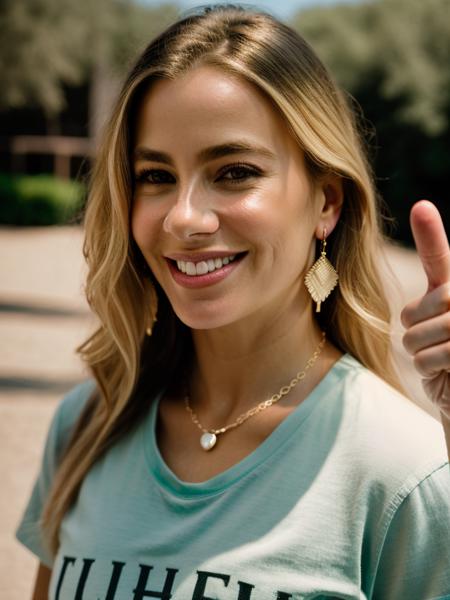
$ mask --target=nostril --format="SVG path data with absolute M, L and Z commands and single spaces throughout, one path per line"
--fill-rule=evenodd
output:
M 188 240 L 195 236 L 210 235 L 216 232 L 220 225 L 217 214 L 208 208 L 194 208 L 190 205 L 184 206 L 180 206 L 177 204 L 170 209 L 165 216 L 162 225 L 163 231 L 170 234 L 180 240 Z

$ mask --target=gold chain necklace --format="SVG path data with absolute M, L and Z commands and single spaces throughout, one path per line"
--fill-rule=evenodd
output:
M 320 354 L 325 343 L 326 337 L 325 332 L 322 332 L 322 338 L 313 354 L 308 360 L 303 370 L 297 373 L 297 375 L 292 379 L 288 385 L 284 385 L 279 391 L 270 398 L 260 403 L 239 416 L 234 422 L 224 427 L 217 429 L 206 429 L 200 422 L 196 414 L 191 407 L 188 392 L 185 396 L 185 407 L 190 414 L 192 420 L 203 433 L 200 438 L 200 444 L 203 449 L 207 451 L 211 450 L 216 444 L 218 435 L 226 432 L 242 424 L 248 419 L 276 403 L 284 396 L 288 394 L 306 375 L 308 370 L 313 366 Z

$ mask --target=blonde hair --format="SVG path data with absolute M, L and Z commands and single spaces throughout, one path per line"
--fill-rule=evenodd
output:
M 84 253 L 89 267 L 86 290 L 88 300 L 100 323 L 99 328 L 77 349 L 95 377 L 97 387 L 76 426 L 59 467 L 43 515 L 43 523 L 52 553 L 57 552 L 59 527 L 65 514 L 75 501 L 82 482 L 91 467 L 117 440 L 137 424 L 148 408 L 151 397 L 169 381 L 191 354 L 190 332 L 175 315 L 163 292 L 154 280 L 130 233 L 130 214 L 133 189 L 130 160 L 133 119 L 142 97 L 153 81 L 163 78 L 173 79 L 198 65 L 211 65 L 253 83 L 283 116 L 294 137 L 305 153 L 313 181 L 327 173 L 338 174 L 344 182 L 345 200 L 340 220 L 330 239 L 330 259 L 339 273 L 339 287 L 323 305 L 319 320 L 332 342 L 342 350 L 351 354 L 394 387 L 400 388 L 391 357 L 390 334 L 390 312 L 376 264 L 382 241 L 379 213 L 371 175 L 360 140 L 352 110 L 309 45 L 291 28 L 265 13 L 228 5 L 203 8 L 172 25 L 146 48 L 127 78 L 110 119 L 94 169 L 85 219 Z M 158 303 L 158 318 L 151 338 L 145 338 L 145 329 Z

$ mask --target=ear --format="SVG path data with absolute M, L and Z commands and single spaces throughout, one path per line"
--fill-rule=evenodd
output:
M 339 219 L 344 201 L 343 184 L 342 178 L 338 175 L 330 174 L 323 179 L 320 185 L 320 200 L 322 203 L 322 209 L 320 213 L 315 232 L 317 238 L 322 240 L 324 228 L 327 232 L 327 236 L 333 231 Z

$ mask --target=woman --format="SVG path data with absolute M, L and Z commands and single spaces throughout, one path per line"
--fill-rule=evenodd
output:
M 48 437 L 42 469 L 17 535 L 41 560 L 34 598 L 147 598 L 264 600 L 315 597 L 401 599 L 442 597 L 450 593 L 449 515 L 450 479 L 440 424 L 402 397 L 390 356 L 389 311 L 377 267 L 382 238 L 372 182 L 349 107 L 312 51 L 294 31 L 267 15 L 231 7 L 207 8 L 175 24 L 148 46 L 129 75 L 113 113 L 95 169 L 86 216 L 87 297 L 101 324 L 80 349 L 95 378 L 71 391 L 57 410 Z M 415 322 L 416 306 L 404 314 Z

